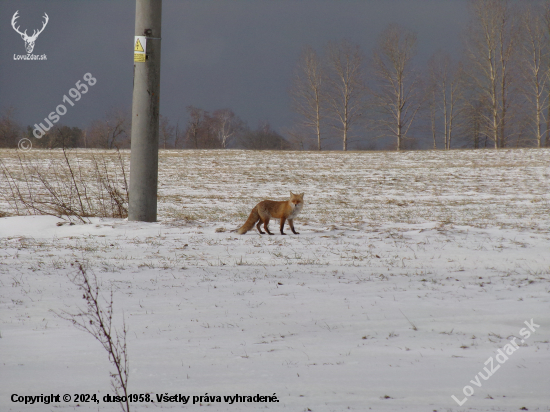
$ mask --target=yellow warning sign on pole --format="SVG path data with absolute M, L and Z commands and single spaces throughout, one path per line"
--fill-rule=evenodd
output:
M 146 36 L 135 36 L 134 47 L 134 62 L 145 62 L 146 60 Z
M 134 51 L 140 52 L 144 52 L 144 49 L 139 38 L 136 41 L 135 47 Z

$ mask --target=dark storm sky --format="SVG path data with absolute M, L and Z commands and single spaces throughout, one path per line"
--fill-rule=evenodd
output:
M 328 41 L 346 39 L 360 45 L 365 53 L 369 54 L 380 32 L 390 23 L 398 23 L 416 31 L 418 35 L 418 60 L 421 65 L 439 48 L 457 56 L 461 48 L 460 38 L 467 20 L 466 2 L 462 0 L 258 0 L 163 0 L 161 99 L 161 113 L 181 125 L 186 121 L 185 106 L 194 105 L 211 111 L 220 108 L 230 108 L 253 128 L 266 119 L 278 130 L 291 125 L 292 116 L 288 91 L 299 54 L 304 45 L 311 45 L 320 51 Z M 60 119 L 64 125 L 84 127 L 113 108 L 131 109 L 135 1 L 1 0 L 0 8 L 0 109 L 12 104 L 17 110 L 17 119 L 24 125 L 40 122 L 62 102 L 63 95 L 88 71 L 97 79 L 97 84 Z M 14 54 L 26 54 L 23 41 L 10 25 L 15 10 L 19 10 L 18 24 L 29 33 L 40 27 L 43 13 L 49 14 L 49 23 L 37 40 L 33 54 L 47 54 L 47 61 L 14 61 Z

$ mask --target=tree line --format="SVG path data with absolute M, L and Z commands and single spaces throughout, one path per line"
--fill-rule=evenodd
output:
M 326 141 L 338 139 L 343 150 L 347 150 L 351 141 L 370 144 L 383 138 L 391 143 L 388 148 L 399 150 L 415 147 L 420 136 L 428 137 L 433 148 L 449 149 L 453 147 L 550 147 L 550 2 L 513 2 L 506 0 L 471 0 L 468 5 L 470 19 L 464 34 L 464 49 L 460 58 L 454 59 L 447 53 L 437 50 L 422 69 L 416 62 L 417 38 L 416 32 L 392 23 L 381 33 L 373 50 L 368 56 L 356 45 L 348 41 L 329 42 L 321 53 L 308 45 L 304 48 L 297 68 L 292 89 L 293 107 L 298 119 L 291 133 L 292 139 L 300 145 L 312 149 L 322 150 Z
M 211 112 L 190 105 L 186 108 L 187 122 L 181 126 L 161 115 L 159 130 L 159 147 L 166 149 L 222 149 L 321 150 L 339 147 L 343 150 L 380 148 L 398 150 L 413 149 L 423 144 L 435 149 L 449 149 L 457 147 L 485 148 L 526 147 L 550 147 L 550 1 L 470 0 L 468 4 L 469 20 L 464 33 L 464 47 L 459 55 L 454 57 L 443 51 L 436 51 L 425 65 L 420 65 L 417 56 L 417 35 L 413 30 L 391 23 L 379 36 L 373 49 L 367 54 L 357 45 L 348 40 L 330 42 L 320 51 L 305 45 L 298 60 L 290 92 L 295 121 L 292 127 L 281 134 L 267 122 L 260 123 L 255 129 L 251 128 L 230 109 L 221 109 Z M 84 130 L 56 124 L 40 139 L 32 139 L 32 127 L 23 128 L 15 122 L 14 109 L 9 107 L 0 115 L 0 147 L 16 147 L 20 137 L 30 137 L 35 147 L 51 148 L 55 147 L 126 148 L 130 146 L 130 125 L 128 113 L 118 110 L 111 111 Z
M 190 119 L 181 130 L 179 124 L 173 125 L 167 117 L 161 115 L 159 123 L 159 149 L 226 149 L 230 148 L 260 150 L 288 150 L 294 147 L 267 122 L 262 122 L 253 130 L 230 109 L 220 109 L 211 113 L 190 105 L 186 110 Z M 130 148 L 131 124 L 129 115 L 120 109 L 107 112 L 103 118 L 94 121 L 85 129 L 57 124 L 46 130 L 43 136 L 37 140 L 33 135 L 33 127 L 29 126 L 25 129 L 15 121 L 15 108 L 10 106 L 4 109 L 0 116 L 0 147 L 16 148 L 21 138 L 29 138 L 34 148 L 99 148 L 103 149 Z

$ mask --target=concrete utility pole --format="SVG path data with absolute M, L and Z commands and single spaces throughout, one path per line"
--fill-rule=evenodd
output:
M 160 71 L 161 53 L 161 26 L 162 0 L 136 0 L 135 36 L 134 45 L 134 77 L 132 115 L 129 200 L 129 220 L 152 222 L 157 221 L 158 152 L 159 126 Z

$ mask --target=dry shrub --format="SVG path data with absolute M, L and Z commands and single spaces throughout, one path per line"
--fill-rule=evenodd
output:
M 17 215 L 52 215 L 60 218 L 85 222 L 87 217 L 103 217 L 126 218 L 128 214 L 128 188 L 126 166 L 117 148 L 117 162 L 113 164 L 107 161 L 107 155 L 91 153 L 89 164 L 84 164 L 75 151 L 69 151 L 64 148 L 62 159 L 51 159 L 47 164 L 36 162 L 31 158 L 20 152 L 17 153 L 18 167 L 11 171 L 0 159 L 0 171 L 7 183 L 8 190 L 1 194 Z
M 87 332 L 100 342 L 108 354 L 109 360 L 116 370 L 110 373 L 112 387 L 119 398 L 119 403 L 123 412 L 130 412 L 128 392 L 129 364 L 126 340 L 127 330 L 125 322 L 123 317 L 122 330 L 118 330 L 113 324 L 113 289 L 110 290 L 110 300 L 105 299 L 102 295 L 99 282 L 94 273 L 89 274 L 77 260 L 76 264 L 79 270 L 71 280 L 73 284 L 77 286 L 83 294 L 83 298 L 86 302 L 86 309 L 81 308 L 76 312 L 69 312 L 64 310 L 59 313 L 52 311 L 60 318 L 71 322 L 77 329 Z

